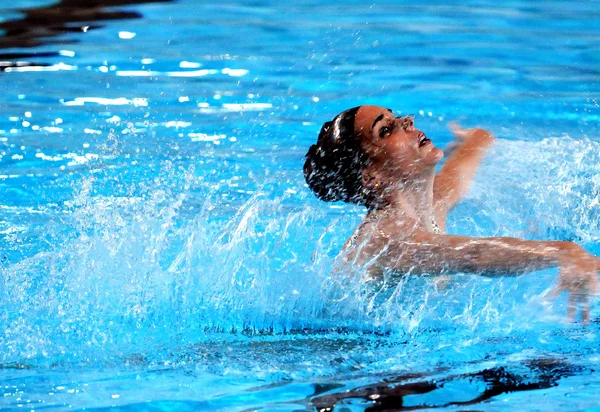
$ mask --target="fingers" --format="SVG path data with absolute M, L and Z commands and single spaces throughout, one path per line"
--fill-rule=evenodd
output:
M 591 282 L 589 288 L 589 293 L 592 295 L 598 295 L 599 287 L 599 283 L 600 283 L 597 276 L 594 276 L 591 280 Z
M 581 313 L 581 320 L 584 325 L 588 325 L 590 318 L 590 299 L 589 294 L 585 293 L 578 292 L 571 292 L 569 296 L 568 309 L 568 317 L 570 322 L 576 322 L 576 316 L 578 309 Z
M 469 133 L 468 134 L 467 130 L 463 129 L 455 122 L 449 122 L 448 126 L 449 126 L 450 129 L 456 136 L 458 139 L 463 140 L 467 137 Z
M 585 326 L 589 323 L 590 313 L 590 309 L 589 296 L 587 296 L 587 295 L 582 297 L 581 303 L 582 307 L 582 322 Z
M 581 314 L 581 320 L 584 325 L 588 324 L 590 315 L 590 308 L 589 295 L 585 294 L 577 294 L 573 293 L 569 300 L 569 319 L 572 323 L 576 321 L 575 315 L 578 308 L 580 308 Z
M 576 312 L 578 297 L 578 295 L 568 288 L 565 284 L 561 279 L 554 289 L 551 293 L 551 296 L 554 298 L 558 297 L 560 294 L 568 290 L 569 291 L 568 306 L 568 310 L 567 315 L 570 322 L 576 322 Z
M 592 276 L 590 283 L 588 286 L 588 294 L 582 297 L 582 320 L 583 324 L 588 324 L 590 319 L 590 295 L 594 296 L 598 296 L 598 280 L 597 276 Z
M 551 295 L 552 298 L 557 298 L 561 293 L 565 291 L 565 289 L 559 285 L 557 285 L 552 291 L 550 295 Z
M 462 130 L 458 124 L 457 122 L 452 121 L 448 123 L 448 126 L 453 133 L 457 134 L 462 131 Z
M 551 297 L 555 298 L 559 296 L 562 293 L 567 290 L 562 274 L 559 277 L 559 279 L 557 284 L 551 293 Z
M 575 322 L 575 318 L 577 302 L 578 299 L 576 294 L 572 293 L 569 295 L 568 310 L 568 318 L 570 322 Z
M 562 293 L 566 291 L 569 291 L 567 316 L 570 322 L 576 322 L 576 316 L 579 309 L 581 312 L 581 319 L 583 324 L 588 324 L 590 319 L 590 294 L 594 294 L 598 288 L 597 281 L 586 285 L 579 285 L 567 284 L 562 278 L 551 293 L 551 297 L 555 298 Z

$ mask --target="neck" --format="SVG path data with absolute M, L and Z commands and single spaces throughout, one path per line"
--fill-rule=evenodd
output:
M 379 209 L 385 213 L 390 214 L 399 219 L 411 218 L 429 228 L 432 223 L 432 217 L 434 216 L 433 201 L 433 188 L 435 173 L 433 168 L 431 171 L 417 178 L 403 179 L 387 188 L 382 196 L 383 203 L 385 206 Z

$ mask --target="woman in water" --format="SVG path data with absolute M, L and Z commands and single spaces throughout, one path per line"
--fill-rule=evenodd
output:
M 589 296 L 597 291 L 600 260 L 575 243 L 564 241 L 535 241 L 504 237 L 481 238 L 449 235 L 445 234 L 446 216 L 465 194 L 486 151 L 495 140 L 491 133 L 481 129 L 462 130 L 453 126 L 458 142 L 439 172 L 435 173 L 436 167 L 444 155 L 423 132 L 415 128 L 413 117 L 396 117 L 390 109 L 374 106 L 360 106 L 343 112 L 322 126 L 316 145 L 312 145 L 306 156 L 304 175 L 309 186 L 320 199 L 328 201 L 342 201 L 367 207 L 367 214 L 344 247 L 345 261 L 349 264 L 363 266 L 369 277 L 380 277 L 386 269 L 411 274 L 470 273 L 488 275 L 516 275 L 552 267 L 559 267 L 559 278 L 554 293 L 569 292 L 569 316 L 574 319 L 576 307 L 580 304 L 584 323 L 589 320 Z

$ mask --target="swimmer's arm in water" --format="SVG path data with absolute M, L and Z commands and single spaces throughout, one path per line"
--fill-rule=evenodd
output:
M 449 212 L 466 194 L 478 168 L 487 150 L 494 141 L 493 135 L 488 131 L 481 129 L 461 129 L 455 124 L 450 125 L 457 138 L 457 146 L 449 155 L 439 173 L 435 176 L 434 185 L 434 195 L 435 215 L 437 222 L 444 231 L 445 228 L 446 217 Z
M 390 239 L 384 249 L 374 260 L 376 265 L 383 268 L 393 268 L 405 273 L 421 274 L 426 273 L 458 272 L 479 274 L 489 276 L 506 275 L 513 276 L 552 267 L 559 267 L 559 277 L 555 293 L 566 291 L 570 294 L 570 318 L 574 317 L 575 305 L 583 304 L 583 321 L 587 322 L 589 315 L 588 296 L 598 292 L 598 273 L 600 269 L 600 260 L 575 243 L 560 241 L 531 241 L 504 237 L 480 238 L 446 235 L 438 235 L 425 232 L 404 239 Z

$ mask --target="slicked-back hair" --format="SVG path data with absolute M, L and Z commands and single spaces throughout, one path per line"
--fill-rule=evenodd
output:
M 342 201 L 367 206 L 369 202 L 368 192 L 363 188 L 362 170 L 367 164 L 368 158 L 361 145 L 360 138 L 355 135 L 354 126 L 357 111 L 361 107 L 355 107 L 339 114 L 331 121 L 326 122 L 322 127 L 316 144 L 311 146 L 305 157 L 304 174 L 307 184 L 319 199 L 327 201 Z

